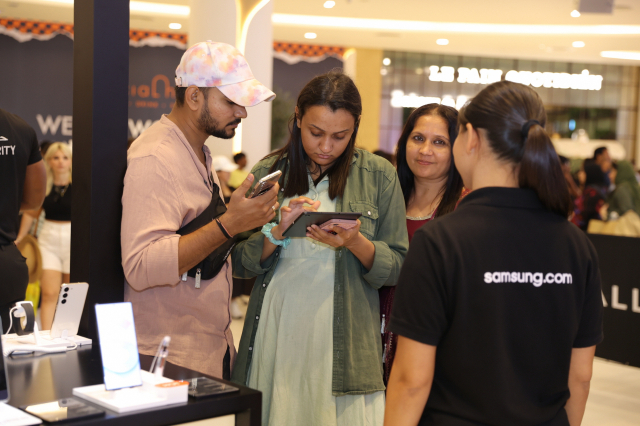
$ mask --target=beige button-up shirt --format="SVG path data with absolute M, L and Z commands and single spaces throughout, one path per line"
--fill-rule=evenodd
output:
M 235 358 L 235 350 L 230 326 L 231 320 L 229 309 L 232 286 L 230 258 L 216 277 L 211 280 L 202 280 L 200 289 L 195 289 L 195 279 L 189 276 L 185 282 L 181 281 L 178 268 L 178 243 L 180 236 L 175 232 L 202 213 L 211 202 L 212 189 L 208 178 L 211 174 L 219 186 L 217 175 L 211 172 L 211 156 L 207 146 L 203 148 L 206 159 L 206 168 L 199 160 L 181 130 L 168 117 L 164 116 L 140 135 L 129 149 L 122 201 L 123 209 L 121 232 L 122 262 L 126 279 L 124 300 L 132 302 L 140 354 L 154 355 L 160 342 L 165 335 L 171 336 L 168 361 L 213 376 L 222 377 L 222 365 L 227 346 L 230 348 L 232 365 Z

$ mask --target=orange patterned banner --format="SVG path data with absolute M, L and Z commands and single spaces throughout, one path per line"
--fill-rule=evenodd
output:
M 41 36 L 62 34 L 72 36 L 73 34 L 73 24 L 64 24 L 48 22 L 32 21 L 4 18 L 0 18 L 0 27 L 4 27 L 8 31 L 13 30 L 25 34 L 43 35 Z
M 32 40 L 48 40 L 58 35 L 64 35 L 74 39 L 74 25 L 59 23 L 6 18 L 0 18 L 0 33 L 10 36 L 21 42 Z M 300 61 L 317 62 L 331 56 L 341 59 L 346 51 L 345 47 L 299 44 L 295 43 L 273 42 L 274 56 L 290 63 L 295 63 Z M 130 45 L 135 47 L 144 46 L 172 46 L 186 50 L 188 40 L 188 34 L 135 30 L 129 30 Z
M 73 38 L 74 34 L 74 25 L 40 21 L 34 21 L 4 18 L 0 18 L 0 34 L 11 36 L 22 42 L 33 39 L 42 40 L 48 40 L 60 34 Z M 179 48 L 185 49 L 187 44 L 187 35 L 185 34 L 134 30 L 130 30 L 129 34 L 131 46 L 141 46 L 145 45 L 154 46 L 161 46 L 172 45 Z
M 157 38 L 181 43 L 186 49 L 187 41 L 187 34 L 170 33 L 154 32 L 148 31 L 130 30 L 130 40 L 136 42 L 151 38 Z
M 317 57 L 326 56 L 334 56 L 340 58 L 343 56 L 346 50 L 344 47 L 314 45 L 310 45 L 290 43 L 274 42 L 274 52 L 283 52 L 293 56 Z
M 281 60 L 290 65 L 293 65 L 299 62 L 317 63 L 322 61 L 329 57 L 334 57 L 342 61 L 346 49 L 342 47 L 300 44 L 292 43 L 274 42 L 273 47 L 274 51 L 273 54 L 274 58 Z

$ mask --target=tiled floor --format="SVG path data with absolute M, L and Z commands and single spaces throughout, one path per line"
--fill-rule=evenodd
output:
M 590 393 L 582 426 L 640 426 L 640 368 L 631 367 L 602 359 L 595 358 L 593 376 L 591 383 Z M 233 320 L 231 327 L 237 349 L 243 327 L 244 319 Z
M 590 393 L 582 426 L 640 426 L 640 369 L 600 359 L 596 359 L 594 363 L 594 369 Z

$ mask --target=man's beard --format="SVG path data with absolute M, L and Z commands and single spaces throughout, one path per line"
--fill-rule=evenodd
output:
M 204 132 L 212 136 L 223 139 L 232 139 L 235 135 L 235 129 L 231 129 L 231 133 L 227 133 L 226 128 L 218 128 L 219 123 L 212 117 L 208 108 L 206 102 L 200 116 L 197 121 L 198 124 Z M 227 125 L 238 124 L 241 122 L 241 119 L 237 119 L 227 124 Z

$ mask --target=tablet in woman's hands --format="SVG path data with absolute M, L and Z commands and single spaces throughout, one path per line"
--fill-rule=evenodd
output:
M 313 225 L 323 226 L 328 222 L 338 220 L 344 220 L 355 224 L 356 220 L 363 214 L 354 212 L 312 212 L 305 211 L 281 234 L 286 237 L 306 237 L 307 232 L 307 228 Z M 346 222 L 342 224 L 346 226 Z

